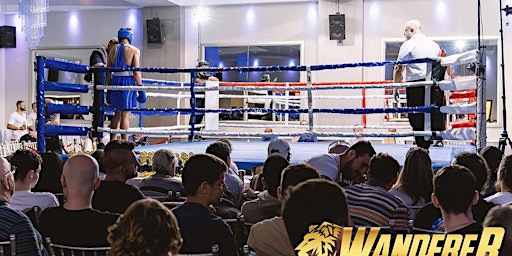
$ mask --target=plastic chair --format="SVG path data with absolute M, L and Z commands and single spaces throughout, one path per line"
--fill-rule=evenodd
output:
M 110 247 L 82 247 L 63 245 L 52 243 L 50 238 L 48 236 L 45 240 L 49 256 L 106 256 L 109 249 L 110 251 Z
M 0 256 L 6 256 L 10 255 L 11 256 L 15 256 L 16 254 L 16 252 L 15 247 L 16 249 L 15 242 L 15 235 L 13 234 L 11 234 L 8 241 L 1 241 L 0 244 Z

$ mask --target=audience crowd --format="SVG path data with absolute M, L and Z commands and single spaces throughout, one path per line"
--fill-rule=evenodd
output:
M 512 251 L 512 175 L 512 156 L 503 155 L 495 146 L 484 147 L 479 153 L 463 152 L 457 154 L 451 164 L 434 172 L 428 150 L 417 147 L 410 147 L 402 164 L 385 152 L 376 152 L 370 141 L 360 140 L 351 145 L 341 141 L 332 142 L 325 154 L 314 155 L 300 163 L 290 163 L 291 149 L 287 141 L 277 139 L 269 142 L 268 155 L 259 173 L 246 172 L 253 178 L 250 186 L 244 178 L 245 170 L 239 170 L 231 158 L 233 148 L 229 140 L 221 139 L 211 143 L 204 152 L 191 155 L 180 170 L 177 155 L 170 149 L 160 149 L 152 155 L 152 169 L 155 173 L 151 177 L 137 178 L 140 165 L 134 150 L 134 142 L 113 139 L 105 147 L 90 154 L 74 154 L 64 162 L 58 153 L 37 153 L 29 149 L 18 150 L 11 157 L 0 159 L 0 241 L 7 241 L 10 235 L 15 234 L 17 255 L 48 255 L 49 243 L 80 247 L 111 247 L 107 255 L 165 255 L 207 253 L 232 256 L 249 255 L 251 251 L 264 256 L 294 255 L 311 249 L 306 245 L 313 227 L 327 223 L 352 227 L 381 227 L 382 232 L 407 232 L 461 234 L 479 234 L 484 226 L 505 227 L 506 233 L 500 255 L 510 255 Z M 126 182 L 138 178 L 138 183 Z

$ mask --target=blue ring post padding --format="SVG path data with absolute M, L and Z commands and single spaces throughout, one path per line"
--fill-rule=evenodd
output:
M 81 84 L 63 83 L 51 82 L 45 81 L 44 83 L 45 87 L 45 91 L 51 91 L 70 92 L 74 92 L 87 93 L 89 90 L 88 85 Z
M 45 112 L 44 107 L 45 103 L 44 88 L 44 72 L 45 58 L 41 56 L 37 56 L 37 65 L 36 69 L 37 73 L 36 90 L 36 95 L 37 117 L 37 128 L 36 126 L 37 134 L 37 146 L 39 152 L 46 152 L 45 143 Z
M 56 69 L 62 71 L 67 71 L 72 72 L 85 74 L 88 73 L 88 66 L 67 62 L 58 61 L 54 60 L 46 59 L 45 66 L 46 68 L 51 69 Z
M 67 104 L 47 104 L 47 109 L 48 113 L 53 114 L 53 113 L 70 114 L 79 114 L 86 115 L 90 113 L 90 107 L 88 106 L 83 106 Z
M 88 133 L 89 129 L 86 127 L 65 126 L 59 126 L 47 125 L 46 128 L 46 135 L 49 136 L 67 135 L 71 135 L 86 136 Z
M 194 138 L 195 129 L 196 111 L 196 97 L 194 89 L 195 83 L 195 73 L 193 70 L 191 73 L 191 79 L 190 94 L 191 92 L 190 99 L 190 108 L 191 108 L 189 125 L 191 126 L 190 131 L 190 138 Z

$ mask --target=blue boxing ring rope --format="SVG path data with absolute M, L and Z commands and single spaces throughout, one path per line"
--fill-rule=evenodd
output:
M 299 66 L 238 67 L 208 68 L 127 68 L 96 67 L 92 68 L 82 65 L 52 60 L 37 56 L 37 88 L 36 93 L 37 111 L 37 142 L 39 151 L 46 151 L 45 136 L 70 135 L 86 136 L 90 131 L 100 139 L 103 132 L 122 133 L 136 133 L 146 135 L 187 135 L 194 136 L 195 120 L 197 114 L 213 113 L 240 114 L 245 112 L 280 113 L 308 113 L 310 130 L 306 132 L 296 133 L 275 133 L 276 136 L 295 136 L 306 135 L 321 136 L 354 137 L 354 133 L 326 132 L 314 132 L 313 117 L 314 113 L 359 114 L 406 113 L 429 113 L 443 111 L 439 106 L 427 106 L 400 108 L 354 108 L 350 109 L 312 108 L 312 90 L 380 88 L 403 88 L 411 86 L 431 86 L 436 84 L 432 82 L 406 83 L 395 83 L 371 85 L 330 86 L 314 87 L 311 78 L 311 72 L 321 70 L 361 67 L 378 67 L 388 65 L 415 63 L 427 63 L 436 60 L 430 59 L 419 59 L 408 61 L 396 61 Z M 201 84 L 194 83 L 195 72 L 218 72 L 226 71 L 239 72 L 256 72 L 303 71 L 307 72 L 307 86 L 299 89 L 308 91 L 308 109 L 206 109 L 197 109 L 195 105 L 196 92 L 203 91 L 226 90 L 298 90 L 297 87 L 259 86 L 238 88 L 230 86 L 219 86 L 215 88 L 208 88 Z M 153 73 L 190 73 L 191 83 L 187 83 L 147 79 L 143 79 L 144 86 L 121 86 L 92 84 L 94 85 L 50 82 L 44 80 L 45 68 L 85 74 L 91 69 L 97 74 L 123 71 L 137 71 Z M 190 108 L 157 108 L 117 109 L 104 106 L 104 90 L 142 90 L 149 92 L 176 91 L 185 91 L 190 92 Z M 173 129 L 153 130 L 136 130 L 104 129 L 105 113 L 117 110 L 126 110 L 139 115 L 139 127 L 142 127 L 142 116 L 157 115 L 170 115 L 185 114 L 190 115 L 189 131 L 177 131 Z M 87 93 L 90 89 L 94 90 L 93 106 L 82 106 L 62 104 L 48 104 L 45 110 L 45 91 L 57 91 Z M 74 114 L 93 114 L 93 122 L 92 127 L 58 126 L 44 125 L 45 111 L 49 113 Z M 360 135 L 366 137 L 384 137 L 435 136 L 450 136 L 444 131 L 416 131 L 414 132 L 398 132 L 384 135 L 377 133 L 366 133 Z M 201 135 L 210 136 L 228 136 L 232 137 L 261 136 L 263 133 L 231 133 L 201 132 Z M 145 86 L 150 84 L 154 86 Z

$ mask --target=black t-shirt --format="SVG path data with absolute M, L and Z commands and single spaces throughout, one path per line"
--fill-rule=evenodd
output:
M 107 228 L 115 222 L 119 216 L 119 214 L 98 211 L 93 209 L 75 210 L 68 210 L 61 206 L 59 207 L 49 208 L 43 211 L 40 217 L 40 228 L 41 234 L 45 237 L 50 237 L 52 242 L 64 245 L 90 247 L 95 247 L 108 246 L 107 237 L 108 233 Z
M 120 181 L 101 181 L 100 185 L 94 193 L 92 203 L 93 208 L 103 211 L 107 211 L 122 214 L 133 202 L 144 198 L 144 196 L 140 190 L 136 187 L 125 183 Z
M 435 207 L 432 203 L 428 203 L 422 208 L 417 212 L 416 217 L 414 222 L 414 226 L 418 228 L 432 230 L 437 230 L 436 227 L 443 223 L 442 217 L 441 210 Z M 474 220 L 478 223 L 482 223 L 487 213 L 491 208 L 495 206 L 494 204 L 485 201 L 480 198 L 476 205 L 474 205 L 472 209 L 473 215 Z

